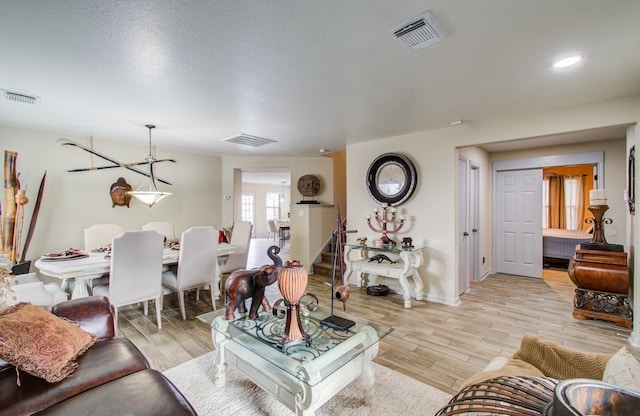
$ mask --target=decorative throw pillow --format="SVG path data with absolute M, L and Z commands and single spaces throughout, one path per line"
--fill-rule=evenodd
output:
M 69 321 L 56 316 L 43 308 L 25 303 L 20 303 L 0 314 L 0 357 L 21 370 L 52 383 L 62 380 L 74 371 L 78 365 L 75 360 L 96 342 L 96 337 L 84 331 Z
M 627 349 L 626 347 L 622 347 L 617 353 L 613 355 L 606 365 L 602 381 L 608 383 L 635 390 L 640 391 L 640 364 L 635 358 Z
M 570 349 L 552 341 L 544 340 L 537 336 L 533 335 L 524 335 L 519 349 L 511 358 L 518 359 L 528 362 L 543 372 L 545 376 L 561 380 L 573 378 L 580 378 L 601 379 L 607 363 L 611 357 L 611 354 L 586 353 Z

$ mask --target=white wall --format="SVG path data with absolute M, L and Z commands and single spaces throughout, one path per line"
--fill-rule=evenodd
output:
M 288 217 L 290 206 L 290 185 L 283 186 L 279 185 L 262 184 L 243 182 L 242 187 L 242 192 L 251 192 L 255 194 L 256 198 L 256 224 L 254 224 L 255 237 L 265 237 L 268 235 L 268 231 L 266 221 L 266 193 L 276 193 L 284 195 L 284 200 L 281 204 L 280 215 L 278 218 L 284 219 Z
M 158 184 L 160 189 L 174 193 L 151 208 L 132 200 L 129 208 L 119 206 L 113 207 L 109 193 L 111 185 L 121 176 L 135 189 L 145 181 L 145 177 L 122 168 L 68 174 L 67 169 L 90 167 L 93 163 L 90 154 L 75 147 L 61 145 L 57 140 L 60 136 L 54 134 L 4 127 L 0 127 L 0 150 L 13 150 L 18 152 L 17 167 L 20 176 L 22 188 L 27 188 L 27 195 L 31 201 L 26 205 L 25 225 L 22 233 L 25 237 L 34 206 L 42 174 L 47 171 L 46 185 L 36 229 L 26 259 L 36 260 L 42 253 L 73 248 L 83 248 L 83 229 L 95 223 L 117 223 L 128 229 L 138 229 L 148 221 L 169 221 L 173 223 L 177 235 L 191 226 L 212 225 L 219 229 L 221 224 L 220 158 L 175 152 L 169 153 L 158 147 L 158 158 L 176 158 L 177 164 L 166 162 L 156 165 L 157 176 L 169 181 L 173 186 Z M 142 136 L 136 145 L 119 144 L 101 140 L 94 140 L 94 149 L 119 161 L 126 162 L 143 161 L 149 152 L 145 140 Z M 94 156 L 93 166 L 104 166 L 110 164 Z M 82 144 L 89 144 L 86 138 L 72 139 Z
M 460 126 L 348 145 L 347 150 L 347 172 L 348 214 L 350 226 L 360 229 L 359 234 L 347 236 L 352 243 L 357 236 L 364 235 L 374 239 L 375 234 L 367 230 L 364 217 L 375 205 L 365 188 L 365 176 L 370 163 L 383 152 L 398 152 L 410 156 L 418 172 L 418 185 L 413 198 L 398 209 L 409 218 L 407 225 L 397 237 L 411 236 L 416 244 L 425 243 L 425 264 L 420 269 L 428 299 L 454 304 L 458 301 L 456 290 L 457 257 L 455 232 L 456 192 L 456 148 L 494 142 L 535 137 L 616 125 L 635 124 L 640 120 L 640 95 L 585 106 L 575 107 L 523 117 L 480 123 L 466 121 Z M 355 218 L 362 218 L 362 226 L 357 225 Z M 608 178 L 606 187 L 615 186 L 608 181 L 616 179 Z
M 333 159 L 321 156 L 319 157 L 293 158 L 225 157 L 222 161 L 221 185 L 223 194 L 233 195 L 234 183 L 233 171 L 245 169 L 256 171 L 274 169 L 282 169 L 291 171 L 291 189 L 290 193 L 291 205 L 285 208 L 285 212 L 291 212 L 292 219 L 291 228 L 291 239 L 295 241 L 295 233 L 301 230 L 296 230 L 296 224 L 293 220 L 296 203 L 302 199 L 302 195 L 297 191 L 297 182 L 302 175 L 312 174 L 319 177 L 321 184 L 321 189 L 316 198 L 320 203 L 332 205 L 334 201 L 333 170 Z M 222 220 L 224 224 L 230 224 L 233 220 L 234 200 L 223 200 L 222 209 Z M 302 245 L 291 243 L 291 258 L 301 260 L 310 258 L 309 252 Z M 302 235 L 308 235 L 308 231 L 302 231 Z M 314 237 L 323 238 L 323 236 L 312 236 Z

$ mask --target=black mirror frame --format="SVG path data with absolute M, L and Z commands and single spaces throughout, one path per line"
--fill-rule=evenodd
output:
M 628 208 L 631 215 L 635 214 L 635 145 L 630 148 L 629 152 L 628 163 L 628 169 L 627 176 L 628 174 L 627 194 L 627 198 Z
M 366 178 L 366 185 L 370 195 L 374 200 L 382 204 L 387 204 L 390 206 L 398 206 L 405 202 L 411 197 L 417 186 L 417 175 L 415 167 L 409 158 L 402 155 L 394 153 L 386 153 L 379 156 L 373 161 L 369 167 Z M 376 181 L 377 176 L 381 169 L 389 163 L 397 164 L 403 170 L 406 180 L 401 190 L 393 196 L 389 196 L 382 192 Z

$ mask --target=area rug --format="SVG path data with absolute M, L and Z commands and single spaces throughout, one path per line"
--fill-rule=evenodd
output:
M 217 415 L 286 416 L 294 413 L 258 387 L 237 370 L 232 368 L 227 369 L 227 383 L 223 388 L 217 388 L 214 383 L 214 371 L 215 351 L 203 355 L 163 372 L 185 396 L 200 416 Z M 364 406 L 363 392 L 358 380 L 354 381 L 341 392 L 322 406 L 315 414 L 328 416 L 349 415 L 355 416 L 374 415 L 434 415 L 437 410 L 448 402 L 453 396 L 373 362 L 375 377 L 375 403 L 370 407 Z

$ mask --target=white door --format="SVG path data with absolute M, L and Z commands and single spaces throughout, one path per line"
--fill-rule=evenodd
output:
M 542 277 L 542 169 L 529 169 L 531 170 L 503 171 L 496 173 L 496 189 L 494 203 L 494 222 L 496 226 L 495 240 L 496 252 L 495 256 L 496 272 L 533 277 Z
M 470 247 L 469 263 L 470 279 L 476 281 L 480 280 L 481 261 L 480 258 L 480 233 L 479 210 L 479 197 L 480 175 L 480 167 L 471 160 L 470 165 L 469 196 L 469 227 L 471 231 L 469 235 L 470 240 L 469 249 Z
M 468 289 L 469 283 L 469 267 L 468 249 L 469 245 L 468 212 L 469 201 L 468 194 L 468 176 L 467 159 L 460 156 L 458 159 L 458 183 L 457 187 L 458 193 L 458 247 L 458 295 L 463 294 Z

